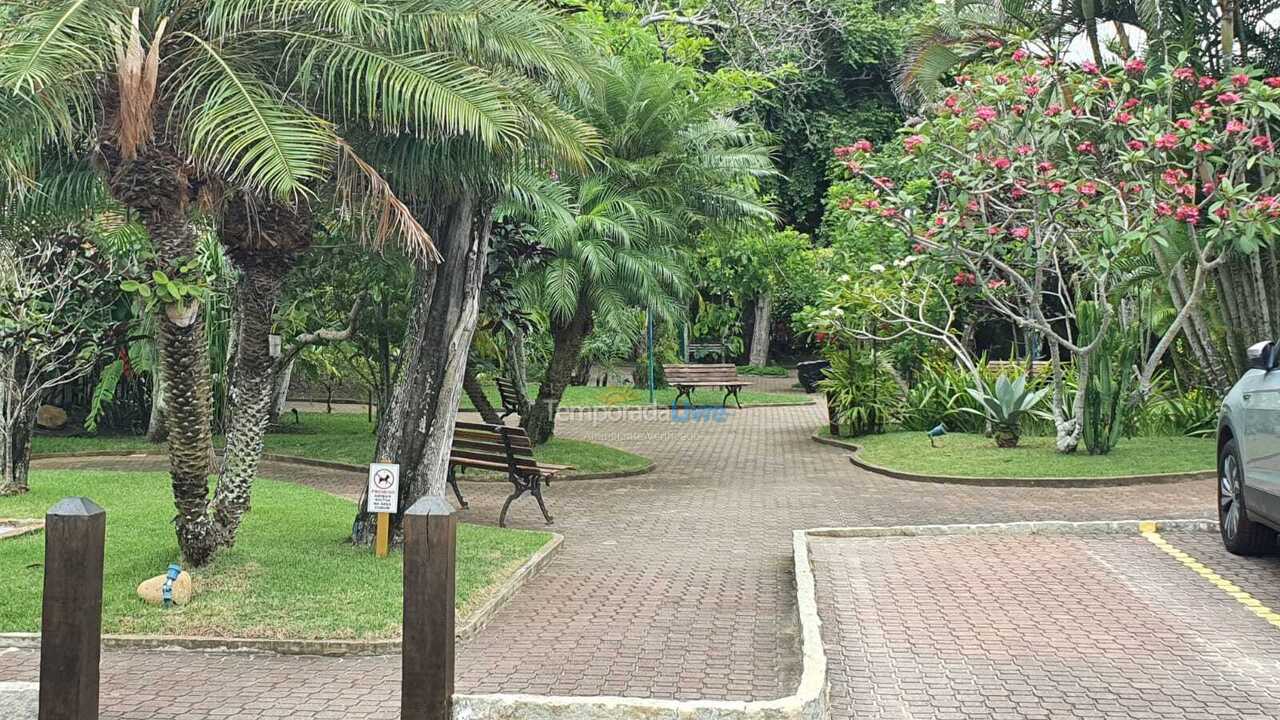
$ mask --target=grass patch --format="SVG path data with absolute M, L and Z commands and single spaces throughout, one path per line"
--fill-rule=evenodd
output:
M 646 406 L 650 404 L 648 390 L 625 386 L 571 386 L 566 389 L 560 408 L 629 407 Z M 808 404 L 812 399 L 791 394 L 756 392 L 747 387 L 740 392 L 740 400 L 744 406 L 753 405 L 758 406 Z M 704 388 L 695 391 L 695 397 L 700 404 L 719 404 L 723 396 L 723 391 L 713 388 Z M 677 396 L 675 388 L 663 388 L 655 391 L 655 402 L 660 406 L 670 406 Z M 485 391 L 496 408 L 501 406 L 496 386 L 486 387 Z M 475 409 L 464 395 L 460 406 L 465 409 Z M 532 399 L 536 397 L 537 385 L 530 385 L 528 396 Z
M 211 565 L 193 572 L 197 596 L 188 607 L 165 609 L 144 604 L 134 592 L 141 581 L 163 573 L 169 562 L 180 562 L 171 519 L 174 513 L 167 474 L 34 470 L 29 494 L 0 498 L 0 516 L 41 517 L 59 498 L 85 494 L 107 510 L 103 632 L 303 639 L 343 638 L 362 639 L 399 637 L 402 606 L 402 561 L 398 553 L 376 560 L 368 548 L 354 548 L 348 541 L 355 504 L 300 485 L 261 479 L 254 483 L 253 510 L 246 516 L 235 547 L 220 553 Z M 492 589 L 547 542 L 550 534 L 461 524 L 458 532 L 457 609 L 464 614 L 480 604 Z M 39 631 L 42 589 L 43 533 L 35 533 L 0 542 L 0 631 Z
M 285 424 L 265 437 L 266 452 L 361 465 L 371 462 L 375 444 L 374 426 L 361 414 L 333 413 L 299 413 L 300 422 L 294 425 L 288 415 L 283 420 Z M 574 466 L 577 473 L 623 473 L 647 467 L 650 460 L 641 456 L 605 446 L 580 440 L 554 438 L 534 451 L 537 458 L 547 463 Z M 163 451 L 164 446 L 148 443 L 143 436 L 72 436 L 66 437 L 38 436 L 33 439 L 33 453 L 59 453 L 101 451 Z M 469 471 L 468 476 L 474 477 L 477 473 Z
M 1075 454 L 1065 455 L 1055 452 L 1053 437 L 1023 437 L 1018 447 L 1011 449 L 998 449 L 992 440 L 982 435 L 953 433 L 941 438 L 938 448 L 932 448 L 924 432 L 895 432 L 879 435 L 867 435 L 848 440 L 862 447 L 860 457 L 869 463 L 900 471 L 925 475 L 1008 478 L 1106 478 L 1137 475 L 1152 475 L 1213 470 L 1216 460 L 1215 439 L 1175 436 L 1124 438 L 1109 454 L 1100 456 L 1089 455 L 1083 446 Z M 828 436 L 825 426 L 821 432 Z

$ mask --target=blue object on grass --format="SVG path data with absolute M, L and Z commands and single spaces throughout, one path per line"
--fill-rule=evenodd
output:
M 169 565 L 166 574 L 166 578 L 162 588 L 162 598 L 164 607 L 171 607 L 173 603 L 173 594 L 172 587 L 173 583 L 180 574 L 182 570 L 180 565 L 175 563 Z

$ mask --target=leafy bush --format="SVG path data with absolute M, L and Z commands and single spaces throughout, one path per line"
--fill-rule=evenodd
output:
M 1146 403 L 1135 426 L 1142 435 L 1183 435 L 1193 437 L 1209 437 L 1216 434 L 1221 398 L 1212 392 L 1198 387 L 1181 394 L 1170 394 L 1156 397 Z
M 985 422 L 967 411 L 979 409 L 977 403 L 967 391 L 975 387 L 971 374 L 950 362 L 936 360 L 927 363 L 915 374 L 914 381 L 906 394 L 899 422 L 903 430 L 926 431 L 941 423 L 951 432 L 980 433 L 985 429 Z
M 1123 328 L 1118 321 L 1110 326 L 1090 361 L 1085 387 L 1083 440 L 1090 454 L 1097 455 L 1108 454 L 1119 440 L 1125 427 L 1130 405 L 1129 400 L 1137 378 L 1135 368 L 1139 360 L 1139 339 L 1137 326 Z M 1078 309 L 1078 323 L 1083 338 L 1095 338 L 1100 331 L 1101 313 L 1095 302 L 1081 302 Z
M 902 409 L 902 389 L 895 378 L 889 358 L 859 346 L 846 349 L 832 349 L 826 354 L 831 366 L 824 371 L 826 378 L 818 383 L 818 388 L 827 394 L 829 407 L 842 431 L 853 436 L 884 431 L 885 426 L 896 421 Z
M 1005 448 L 1016 447 L 1021 436 L 1021 425 L 1025 417 L 1036 415 L 1035 409 L 1049 392 L 1050 388 L 1033 389 L 1028 387 L 1025 374 L 1012 381 L 1003 373 L 994 383 L 980 390 L 968 389 L 967 392 L 979 403 L 979 409 L 967 412 L 984 417 L 991 427 L 992 433 L 998 447 Z

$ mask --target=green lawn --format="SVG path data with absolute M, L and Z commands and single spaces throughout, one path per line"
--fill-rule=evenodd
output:
M 373 427 L 362 414 L 348 414 L 300 413 L 300 423 L 296 425 L 287 417 L 279 431 L 267 434 L 266 452 L 362 465 L 371 461 L 375 442 Z M 601 445 L 578 440 L 555 438 L 534 451 L 539 459 L 552 464 L 572 465 L 578 473 L 621 473 L 649 466 L 648 458 Z M 37 436 L 33 441 L 33 453 L 59 453 L 110 450 L 162 451 L 163 447 L 150 444 L 141 436 L 67 437 Z M 474 477 L 477 473 L 469 471 L 468 475 Z
M 621 386 L 600 387 L 590 386 L 570 386 L 566 390 L 561 404 L 562 408 L 606 407 L 617 406 L 621 407 L 649 405 L 649 394 L 647 390 Z M 764 393 L 745 388 L 740 393 L 741 403 L 745 406 L 810 404 L 813 398 L 798 394 Z M 695 390 L 694 397 L 699 404 L 720 404 L 724 391 L 714 388 Z M 673 387 L 655 390 L 655 402 L 660 406 L 668 406 L 675 400 L 677 392 Z M 486 387 L 486 393 L 495 407 L 501 407 L 496 386 Z M 460 406 L 466 409 L 474 409 L 469 399 L 464 396 Z M 537 385 L 530 385 L 528 395 L 531 400 L 536 397 Z M 744 381 L 750 382 L 751 378 L 743 378 Z
M 862 447 L 860 458 L 875 465 L 910 473 L 972 477 L 1047 478 L 1058 477 L 1110 477 L 1213 470 L 1216 460 L 1216 448 L 1214 439 L 1182 437 L 1143 437 L 1123 439 L 1108 455 L 1090 456 L 1082 445 L 1077 453 L 1065 455 L 1055 452 L 1053 437 L 1023 437 L 1018 447 L 1011 449 L 998 449 L 992 440 L 981 435 L 948 434 L 940 440 L 938 448 L 932 448 L 924 432 L 895 432 L 881 435 L 868 435 L 847 440 Z
M 255 482 L 252 511 L 246 516 L 235 547 L 219 554 L 212 566 L 193 572 L 197 594 L 193 604 L 169 610 L 144 604 L 134 593 L 141 580 L 163 573 L 170 562 L 179 562 L 172 521 L 174 510 L 166 474 L 36 470 L 31 474 L 31 493 L 17 497 L 0 497 L 0 517 L 40 517 L 61 497 L 84 494 L 106 509 L 108 518 L 104 595 L 103 632 L 274 638 L 389 638 L 399 636 L 402 607 L 402 560 L 397 552 L 381 560 L 347 543 L 355 504 L 300 485 L 264 480 Z M 489 590 L 522 564 L 549 539 L 548 533 L 507 530 L 463 524 L 458 527 L 457 607 L 463 614 L 481 603 Z M 43 533 L 35 533 L 0 542 L 0 631 L 38 631 L 41 606 Z

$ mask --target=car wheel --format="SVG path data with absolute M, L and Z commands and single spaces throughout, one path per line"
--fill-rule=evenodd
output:
M 1276 535 L 1273 530 L 1248 518 L 1244 503 L 1244 474 L 1239 452 L 1234 439 L 1223 445 L 1219 455 L 1218 500 L 1220 529 L 1225 548 L 1233 554 L 1248 556 L 1265 554 L 1274 548 Z

